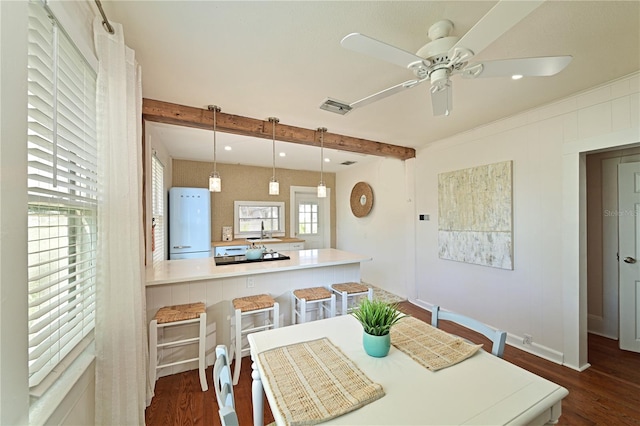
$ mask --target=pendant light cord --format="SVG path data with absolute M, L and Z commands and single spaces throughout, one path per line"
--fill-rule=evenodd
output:
M 323 183 L 323 170 L 324 156 L 323 152 L 324 146 L 324 134 L 327 130 L 327 128 L 321 127 L 323 128 L 318 128 L 318 131 L 320 131 L 321 145 L 321 183 Z
M 215 174 L 217 170 L 216 165 L 216 154 L 217 148 L 216 150 L 217 143 L 216 138 L 217 118 L 216 114 L 221 111 L 221 108 L 216 105 L 208 105 L 208 109 L 213 112 L 213 130 L 214 150 L 213 157 L 214 167 L 213 171 Z
M 272 173 L 272 179 L 275 179 L 275 127 L 277 122 L 278 124 L 279 120 L 279 119 L 275 117 L 269 117 L 268 119 L 272 124 L 272 168 L 273 166 Z

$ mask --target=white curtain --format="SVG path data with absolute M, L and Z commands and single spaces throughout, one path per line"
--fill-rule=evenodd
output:
M 99 17 L 94 20 L 94 37 L 99 64 L 97 83 L 98 177 L 101 184 L 98 215 L 98 283 L 96 297 L 96 425 L 144 425 L 144 411 L 151 394 L 146 372 L 148 355 L 146 325 L 144 253 L 142 218 L 142 203 L 141 88 L 140 70 L 135 58 L 135 52 L 125 45 L 122 25 L 112 23 L 116 33 L 111 35 L 103 27 Z

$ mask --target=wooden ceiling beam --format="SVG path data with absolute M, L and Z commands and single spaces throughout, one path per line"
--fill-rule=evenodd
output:
M 142 112 L 143 120 L 210 130 L 213 128 L 213 112 L 206 109 L 191 107 L 143 98 Z M 326 132 L 324 136 L 324 144 L 325 148 L 378 156 L 396 158 L 403 160 L 414 158 L 416 149 Z M 272 124 L 267 120 L 262 120 L 219 112 L 216 116 L 216 127 L 218 131 L 267 139 L 272 139 Z M 308 129 L 287 125 L 280 122 L 276 127 L 276 140 L 320 147 L 320 134 L 317 130 Z

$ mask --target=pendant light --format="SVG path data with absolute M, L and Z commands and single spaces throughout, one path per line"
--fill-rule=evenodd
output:
M 275 176 L 275 127 L 277 122 L 278 124 L 279 119 L 275 117 L 268 117 L 268 121 L 272 123 L 272 145 L 273 171 L 271 179 L 269 183 L 269 195 L 279 195 L 279 183 Z
M 213 161 L 213 171 L 210 175 L 209 180 L 209 192 L 221 192 L 221 179 L 216 169 L 216 118 L 216 114 L 221 111 L 221 108 L 215 105 L 209 105 L 207 110 L 213 111 L 213 139 L 214 143 L 213 146 L 214 150 Z
M 324 127 L 316 129 L 320 132 L 321 148 L 321 176 L 320 181 L 317 187 L 317 198 L 326 198 L 327 195 L 326 190 L 326 186 L 323 180 L 323 172 L 324 156 L 323 152 L 324 144 L 324 134 L 328 129 Z

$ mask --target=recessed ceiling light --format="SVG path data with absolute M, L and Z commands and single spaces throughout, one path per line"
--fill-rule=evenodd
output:
M 232 149 L 232 147 L 230 146 L 225 146 L 224 149 L 226 151 L 231 151 Z
M 328 162 L 327 163 L 331 161 L 330 158 L 326 158 L 325 157 L 324 162 Z
M 281 157 L 286 157 L 286 153 L 284 152 L 280 152 L 279 155 Z
M 511 78 L 514 80 L 518 80 L 524 77 L 522 76 L 524 75 L 519 74 L 515 74 L 514 76 L 513 74 Z

